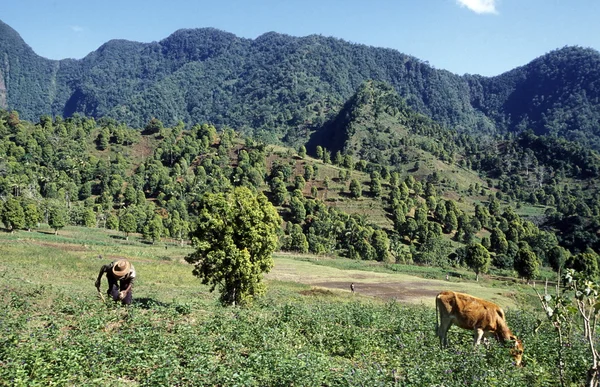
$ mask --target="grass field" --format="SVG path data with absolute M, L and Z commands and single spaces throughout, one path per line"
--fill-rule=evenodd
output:
M 556 336 L 547 324 L 534 333 L 539 315 L 526 300 L 528 287 L 488 278 L 477 284 L 468 278 L 440 279 L 441 270 L 406 266 L 392 267 L 342 259 L 276 253 L 274 269 L 265 277 L 269 292 L 249 308 L 224 308 L 217 304 L 218 297 L 191 275 L 191 267 L 182 259 L 193 249 L 170 243 L 144 244 L 133 235 L 128 242 L 117 232 L 72 227 L 60 231 L 56 237 L 50 229 L 0 234 L 0 266 L 1 306 L 5 312 L 0 317 L 0 385 L 12 386 L 53 385 L 119 385 L 321 386 L 390 385 L 413 386 L 552 386 L 557 384 Z M 495 344 L 472 351 L 470 333 L 453 327 L 450 332 L 451 348 L 441 351 L 434 332 L 435 312 L 431 301 L 440 289 L 455 289 L 493 299 L 507 308 L 510 327 L 525 343 L 525 368 L 513 367 L 507 348 Z M 101 265 L 121 256 L 131 260 L 137 271 L 133 307 L 126 308 L 109 302 L 103 303 L 97 296 L 93 284 Z M 585 345 L 574 332 L 566 350 L 567 380 L 579 386 L 587 369 Z M 357 293 L 350 294 L 348 284 L 357 283 Z

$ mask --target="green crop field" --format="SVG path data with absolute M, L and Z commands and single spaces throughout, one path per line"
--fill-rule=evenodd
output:
M 486 278 L 478 284 L 460 270 L 446 282 L 439 269 L 384 265 L 333 258 L 276 253 L 274 269 L 266 277 L 268 293 L 248 308 L 219 306 L 218 297 L 191 274 L 192 268 L 183 259 L 193 248 L 170 243 L 144 244 L 134 234 L 127 242 L 120 233 L 97 229 L 66 227 L 56 237 L 50 229 L 0 234 L 0 285 L 2 289 L 0 323 L 0 385 L 11 386 L 104 386 L 157 385 L 282 386 L 553 386 L 558 384 L 556 335 L 547 323 L 534 333 L 539 317 L 528 286 Z M 494 342 L 473 351 L 470 332 L 453 327 L 450 331 L 450 348 L 441 351 L 434 329 L 436 320 L 432 294 L 442 289 L 460 290 L 494 300 L 507 309 L 508 324 L 525 345 L 524 368 L 514 367 L 508 349 Z M 134 304 L 129 308 L 100 300 L 93 285 L 101 265 L 122 256 L 132 261 L 138 273 L 134 291 Z M 564 349 L 568 382 L 580 386 L 585 379 L 587 348 L 575 333 Z M 355 295 L 346 286 L 351 282 L 358 284 Z M 377 294 L 383 287 L 393 293 Z

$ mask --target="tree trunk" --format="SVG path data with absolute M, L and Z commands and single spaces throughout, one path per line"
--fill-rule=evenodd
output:
M 589 387 L 597 387 L 598 385 L 598 373 L 599 371 L 597 367 L 593 367 L 588 370 L 586 380 L 586 386 Z

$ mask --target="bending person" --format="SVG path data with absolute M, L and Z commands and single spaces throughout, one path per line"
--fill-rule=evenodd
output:
M 121 301 L 123 305 L 130 305 L 132 302 L 132 287 L 136 276 L 136 272 L 133 265 L 128 260 L 122 259 L 102 266 L 95 284 L 96 288 L 100 291 L 101 279 L 105 272 L 108 282 L 108 287 L 107 294 L 111 296 L 114 301 Z

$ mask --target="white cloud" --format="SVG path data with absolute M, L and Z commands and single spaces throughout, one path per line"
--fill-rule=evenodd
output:
M 497 13 L 496 6 L 497 0 L 456 0 L 462 7 L 465 7 L 479 14 L 490 13 L 495 14 Z
M 71 25 L 70 27 L 72 31 L 77 32 L 81 32 L 85 29 L 83 27 L 76 25 Z

